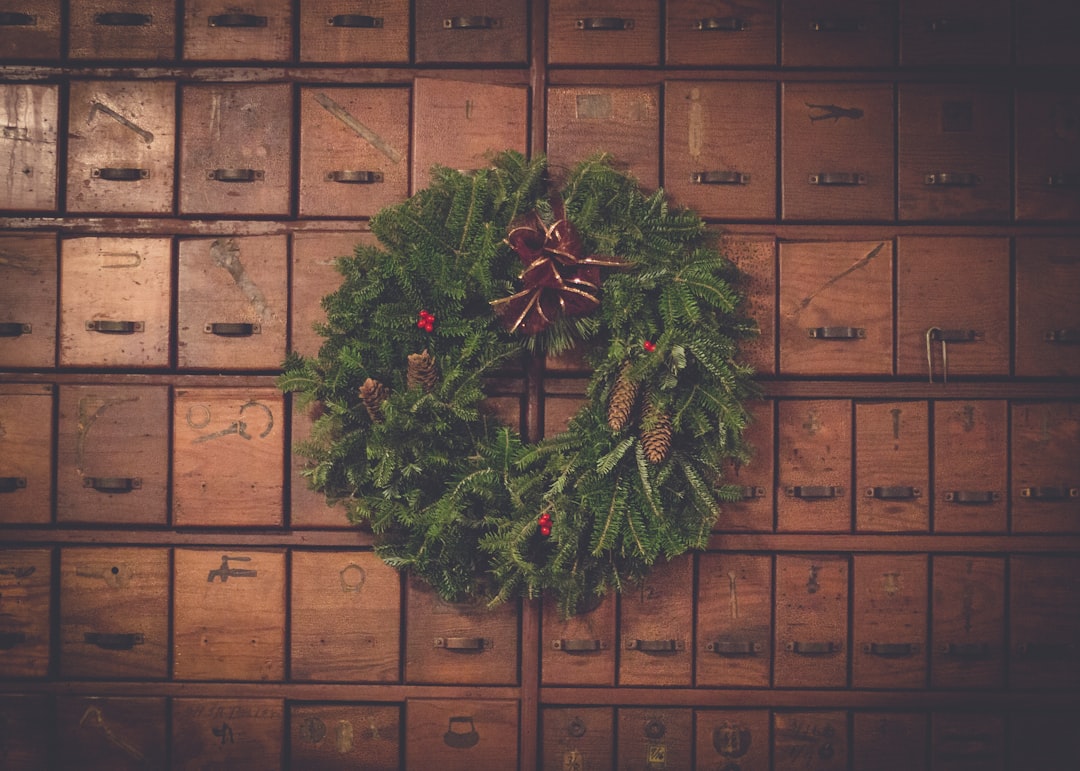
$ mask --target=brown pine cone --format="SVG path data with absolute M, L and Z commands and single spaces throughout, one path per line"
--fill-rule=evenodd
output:
M 637 398 L 638 384 L 628 378 L 629 362 L 623 366 L 611 392 L 607 415 L 607 422 L 612 431 L 619 432 L 624 428 L 629 420 Z
M 383 383 L 368 377 L 359 389 L 359 394 L 372 421 L 381 423 L 382 417 L 381 405 L 389 396 L 389 389 Z
M 407 386 L 409 390 L 419 385 L 427 393 L 431 393 L 435 388 L 438 382 L 438 374 L 435 360 L 426 349 L 421 353 L 408 355 Z
M 671 446 L 672 432 L 670 417 L 666 412 L 656 410 L 651 401 L 647 400 L 645 406 L 641 425 L 652 425 L 650 429 L 642 431 L 641 438 L 642 446 L 647 460 L 653 464 L 660 464 L 666 458 Z

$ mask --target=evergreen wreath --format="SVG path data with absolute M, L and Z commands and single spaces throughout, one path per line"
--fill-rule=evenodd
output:
M 278 385 L 316 415 L 311 438 L 296 449 L 311 460 L 305 473 L 312 488 L 343 504 L 351 521 L 371 527 L 377 552 L 389 565 L 416 573 L 451 601 L 483 596 L 490 602 L 552 593 L 568 615 L 602 593 L 641 579 L 655 561 L 705 547 L 723 502 L 739 498 L 738 488 L 724 484 L 724 467 L 747 454 L 740 436 L 748 418 L 743 402 L 755 393 L 750 369 L 735 361 L 737 341 L 755 333 L 755 324 L 742 314 L 735 267 L 718 252 L 699 216 L 669 207 L 662 190 L 647 196 L 604 155 L 574 167 L 557 190 L 544 161 L 506 151 L 490 167 L 466 174 L 437 166 L 431 185 L 401 204 L 384 208 L 369 223 L 381 246 L 362 246 L 337 262 L 344 284 L 322 301 L 328 320 L 318 329 L 326 339 L 317 357 L 289 356 Z M 559 353 L 582 345 L 592 368 L 584 405 L 565 432 L 529 444 L 485 409 L 485 379 L 521 367 L 526 356 Z

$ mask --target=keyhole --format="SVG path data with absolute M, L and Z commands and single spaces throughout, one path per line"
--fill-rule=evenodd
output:
M 119 567 L 115 566 L 114 565 L 111 569 L 111 573 L 114 575 L 118 575 L 120 571 Z

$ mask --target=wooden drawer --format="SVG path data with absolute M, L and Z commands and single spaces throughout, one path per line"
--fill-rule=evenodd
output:
M 11 234 L 0 235 L 0 367 L 30 367 L 42 369 L 55 367 L 56 343 L 56 312 L 58 289 L 57 277 L 58 249 L 55 236 L 50 234 Z
M 847 641 L 848 597 L 848 557 L 839 555 L 781 555 L 776 556 L 776 602 L 775 617 L 776 633 L 774 675 L 774 687 L 844 687 L 847 683 L 848 645 Z
M 49 768 L 50 750 L 53 745 L 52 729 L 55 721 L 51 698 L 44 694 L 6 694 L 0 694 L 0 724 L 5 725 L 4 748 L 4 761 L 10 768 L 27 770 Z
M 1011 32 L 1010 25 L 1011 3 L 1007 0 L 901 0 L 899 8 L 900 22 L 900 64 L 906 66 L 964 65 L 969 66 L 1007 66 L 1010 62 Z
M 859 688 L 924 688 L 927 680 L 928 616 L 928 578 L 927 555 L 914 554 L 863 554 L 853 556 L 854 595 L 853 608 L 853 686 Z
M 22 523 L 44 525 L 52 521 L 52 508 L 53 398 L 53 385 L 0 384 L 0 425 L 4 429 L 0 436 L 0 523 L 7 524 Z
M 13 549 L 0 549 L 0 644 L 0 678 L 42 678 L 49 674 L 52 556 L 52 549 Z
M 182 214 L 288 215 L 291 180 L 290 161 L 292 98 L 288 83 L 245 85 L 220 84 L 210 85 L 185 85 L 182 90 L 179 204 Z
M 1015 4 L 1014 11 L 1016 63 L 1022 66 L 1047 66 L 1073 68 L 1080 62 L 1080 50 L 1076 45 L 1076 34 L 1080 26 L 1080 6 L 1063 0 L 1024 0 Z
M 1080 95 L 1075 91 L 1045 91 L 1021 90 L 1016 93 L 1015 114 L 1016 118 L 1015 139 L 1015 213 L 1018 220 L 1075 220 L 1080 214 Z
M 24 60 L 58 59 L 60 55 L 61 21 L 61 0 L 0 0 L 0 59 L 7 61 Z
M 430 170 L 436 164 L 466 172 L 489 166 L 488 156 L 503 150 L 515 150 L 525 153 L 527 144 L 528 89 L 521 87 L 416 77 L 413 87 L 414 111 L 412 142 L 412 187 L 414 191 L 427 187 L 431 181 Z M 454 142 L 447 143 L 446 136 L 454 136 Z
M 305 88 L 300 89 L 300 171 L 299 212 L 301 216 L 361 217 L 373 215 L 386 206 L 404 200 L 408 194 L 409 107 L 410 93 L 408 88 Z
M 644 189 L 651 190 L 659 186 L 660 124 L 660 87 L 599 87 L 581 86 L 549 88 L 548 94 L 547 154 L 552 168 L 571 168 L 576 164 L 601 152 L 610 153 L 616 166 L 634 176 Z
M 286 235 L 182 239 L 179 246 L 178 361 L 179 367 L 222 370 L 237 369 L 274 369 L 280 367 L 286 351 L 288 275 L 288 249 Z
M 736 236 L 720 236 L 718 250 L 737 267 L 741 274 L 737 283 L 744 297 L 743 311 L 757 324 L 758 336 L 739 342 L 739 359 L 754 368 L 757 374 L 776 374 L 776 301 L 777 247 L 775 237 Z
M 691 686 L 693 633 L 693 561 L 690 555 L 684 555 L 669 562 L 657 561 L 640 585 L 628 588 L 621 596 L 619 615 L 622 641 L 618 667 L 619 685 Z
M 550 0 L 548 7 L 548 60 L 553 65 L 582 64 L 656 65 L 660 63 L 660 2 L 653 0 Z
M 176 41 L 176 8 L 173 0 L 83 0 L 70 3 L 68 27 L 68 56 L 73 59 L 109 59 L 166 61 L 175 59 Z
M 1001 533 L 1007 530 L 1008 486 L 1008 405 L 1003 400 L 944 401 L 934 402 L 934 474 L 933 528 L 942 533 L 983 532 Z
M 541 659 L 543 685 L 576 685 L 611 686 L 615 684 L 615 665 L 618 640 L 616 633 L 616 603 L 614 594 L 610 594 L 589 603 L 576 614 L 568 617 L 562 615 L 555 600 L 549 597 L 543 603 L 543 623 Z
M 67 210 L 73 212 L 171 213 L 173 205 L 176 86 L 170 82 L 76 81 L 70 85 L 67 172 Z
M 795 400 L 778 402 L 778 439 L 777 530 L 784 532 L 850 532 L 852 525 L 851 483 L 852 475 L 852 403 L 847 400 Z
M 965 85 L 901 84 L 899 88 L 898 203 L 900 220 L 1004 220 L 1010 215 L 1010 95 L 1002 88 Z
M 203 771 L 208 768 L 257 769 L 268 771 L 282 768 L 282 756 L 284 745 L 284 700 L 269 698 L 183 698 L 172 700 L 172 768 L 178 771 Z
M 892 220 L 894 216 L 894 97 L 891 85 L 836 83 L 785 83 L 783 87 L 782 184 L 782 213 L 784 220 L 833 219 Z
M 560 393 L 554 393 L 549 392 L 545 395 L 544 404 L 544 435 L 551 437 L 567 430 L 572 419 L 582 408 L 584 404 L 584 397 L 580 396 Z M 553 388 L 562 385 L 570 385 L 565 381 L 561 384 L 556 384 L 549 380 L 544 383 L 547 388 Z M 574 384 L 577 388 L 582 388 L 581 382 Z
M 1043 532 L 1058 533 L 1080 533 L 1080 468 L 1077 463 L 1080 453 L 1080 402 L 1018 402 L 1012 408 L 1012 531 L 1019 533 Z
M 669 0 L 666 4 L 666 61 L 669 66 L 751 65 L 762 66 L 774 66 L 777 60 L 777 0 L 714 1 L 708 0 Z
M 773 735 L 774 771 L 843 771 L 847 769 L 849 749 L 848 714 L 842 711 L 785 711 L 773 713 Z
M 739 769 L 743 771 L 770 771 L 770 749 L 769 745 L 770 717 L 768 710 L 699 710 L 695 710 L 697 769 Z
M 59 749 L 58 768 L 68 770 L 95 768 L 138 771 L 149 768 L 166 768 L 166 754 L 168 729 L 167 702 L 166 697 L 109 697 L 62 695 L 57 700 L 56 715 L 57 745 Z
M 1080 288 L 1080 238 L 1061 238 L 1019 237 L 1016 241 L 1016 289 L 1015 374 L 1019 376 L 1080 376 L 1080 305 L 1076 301 Z
M 811 3 L 804 0 L 782 0 L 781 58 L 783 66 L 844 67 L 889 67 L 896 61 L 894 4 L 886 0 L 825 0 Z
M 399 682 L 400 676 L 401 580 L 399 574 L 371 552 L 321 552 L 296 550 L 291 555 L 290 673 L 293 680 L 353 682 Z
M 206 61 L 228 60 L 233 61 L 289 61 L 292 57 L 292 3 L 288 0 L 243 0 L 239 3 L 233 3 L 228 0 L 186 0 L 184 8 L 184 28 L 183 55 L 185 60 Z
M 267 551 L 238 549 L 203 550 L 182 548 L 174 551 L 173 619 L 173 676 L 180 680 L 281 680 L 284 676 L 285 644 L 285 555 L 282 550 Z
M 665 84 L 664 149 L 664 187 L 676 204 L 694 209 L 699 215 L 732 219 L 774 219 L 776 211 L 776 86 L 770 83 L 744 82 L 669 81 Z
M 738 486 L 741 490 L 742 500 L 723 504 L 713 531 L 754 531 L 767 532 L 773 530 L 774 478 L 774 401 L 753 401 L 747 405 L 751 420 L 742 437 L 750 446 L 752 455 L 747 462 L 732 461 L 727 468 L 724 483 Z
M 511 685 L 518 682 L 519 631 L 519 607 L 513 603 L 506 603 L 490 609 L 482 599 L 452 604 L 442 599 L 431 587 L 416 578 L 407 580 L 405 668 L 406 682 L 413 683 L 492 685 Z
M 855 455 L 855 530 L 888 532 L 909 531 L 925 531 L 929 529 L 930 493 L 928 404 L 923 401 L 906 402 L 858 403 L 855 409 L 856 440 Z
M 1059 710 L 1052 711 L 1034 710 L 1013 712 L 1009 717 L 1011 739 L 1008 767 L 1012 771 L 1070 771 L 1080 755 L 1080 735 L 1076 732 L 1075 727 L 1080 716 L 1075 710 Z
M 897 375 L 926 375 L 932 380 L 958 375 L 1009 375 L 1010 244 L 1006 237 L 913 237 L 897 238 Z
M 857 769 L 875 769 L 879 771 L 913 771 L 926 768 L 926 758 L 929 729 L 929 723 L 927 714 L 904 712 L 856 712 L 853 717 L 852 749 L 853 767 Z
M 779 244 L 779 363 L 781 372 L 787 374 L 875 374 L 892 374 L 892 272 L 893 246 L 890 241 L 866 242 L 788 242 Z
M 64 522 L 117 523 L 164 525 L 167 520 L 167 505 L 169 421 L 169 393 L 165 386 L 75 386 L 60 388 L 57 469 L 57 521 Z
M 291 768 L 327 771 L 395 771 L 400 768 L 399 761 L 401 749 L 401 708 L 397 705 L 336 703 L 332 704 L 315 704 L 291 703 L 289 707 Z
M 658 768 L 687 769 L 691 767 L 694 750 L 691 738 L 692 734 L 693 712 L 689 709 L 655 707 L 651 708 L 618 708 L 617 713 L 617 768 L 621 771 L 651 771 Z
M 290 482 L 290 501 L 289 524 L 295 528 L 353 528 L 344 506 L 340 502 L 330 503 L 324 493 L 309 488 L 309 481 L 303 474 L 311 462 L 295 448 L 302 443 L 310 440 L 314 421 L 323 408 L 321 403 L 317 402 L 307 409 L 298 409 L 295 398 L 290 401 L 291 417 L 291 437 L 293 444 L 290 449 L 289 460 L 291 473 Z
M 347 0 L 305 0 L 299 11 L 300 61 L 305 62 L 358 63 L 385 62 L 406 64 L 409 59 L 410 20 L 408 0 L 369 0 L 361 5 Z
M 973 768 L 982 771 L 1005 771 L 1005 720 L 1002 714 L 978 712 L 934 712 L 931 717 L 931 768 L 935 771 L 966 771 Z
M 931 686 L 935 688 L 1003 688 L 1005 680 L 1005 559 L 1001 557 L 979 557 L 967 555 L 934 555 L 933 570 Z
M 518 768 L 518 734 L 519 728 L 518 703 L 513 701 L 469 699 L 462 700 L 411 699 L 406 704 L 405 770 L 410 771 L 425 771 L 431 768 L 431 760 L 438 758 L 438 767 L 443 771 L 476 771 L 480 769 Z
M 418 64 L 442 63 L 497 64 L 525 63 L 528 53 L 528 6 L 526 0 L 503 0 L 497 3 L 470 3 L 465 0 L 415 0 L 415 59 Z
M 570 769 L 597 769 L 616 768 L 613 741 L 615 733 L 614 712 L 611 707 L 568 707 L 562 708 L 548 707 L 541 710 L 542 731 L 542 761 L 540 767 L 543 771 L 566 771 Z
M 198 388 L 176 390 L 173 418 L 173 523 L 177 526 L 237 527 L 242 526 L 280 526 L 283 522 L 284 415 L 282 393 L 272 389 Z
M 1075 611 L 1075 598 L 1080 590 L 1080 558 L 1073 556 L 1014 555 L 1010 557 L 1009 585 L 1010 627 L 1009 685 L 1013 688 L 1058 689 L 1075 690 L 1080 684 L 1080 617 Z
M 337 258 L 353 256 L 357 246 L 376 246 L 378 242 L 372 233 L 365 231 L 337 232 L 297 232 L 292 235 L 291 266 L 291 284 L 292 312 L 290 324 L 290 350 L 306 357 L 316 357 L 325 338 L 315 330 L 315 325 L 325 323 L 326 316 L 321 304 L 324 297 L 339 289 L 344 277 L 336 268 Z
M 6 157 L 8 172 L 0 178 L 0 210 L 52 211 L 57 207 L 57 138 L 59 85 L 0 83 L 0 157 Z
M 696 605 L 695 684 L 700 687 L 768 687 L 771 661 L 772 619 L 772 558 L 767 555 L 704 553 L 699 556 L 699 571 Z

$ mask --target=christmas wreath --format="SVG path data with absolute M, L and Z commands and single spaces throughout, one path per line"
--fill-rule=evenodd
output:
M 604 155 L 574 167 L 557 186 L 544 161 L 508 152 L 496 157 L 490 167 L 467 174 L 436 167 L 431 186 L 375 215 L 370 224 L 381 245 L 357 247 L 353 256 L 338 259 L 343 285 L 323 300 L 327 321 L 319 330 L 326 339 L 317 357 L 289 357 L 278 385 L 316 417 L 311 438 L 296 449 L 310 460 L 306 473 L 312 488 L 345 505 L 350 520 L 371 527 L 380 557 L 427 580 L 449 601 L 484 596 L 492 602 L 551 593 L 567 613 L 591 598 L 643 577 L 655 561 L 704 547 L 723 503 L 739 496 L 723 479 L 729 460 L 743 458 L 744 400 L 754 393 L 750 370 L 735 361 L 737 341 L 754 333 L 754 323 L 742 315 L 735 267 L 717 251 L 698 216 L 669 206 L 662 191 L 646 195 Z M 557 353 L 582 345 L 591 369 L 584 405 L 564 433 L 529 443 L 485 409 L 485 380 L 523 368 L 526 357 Z

